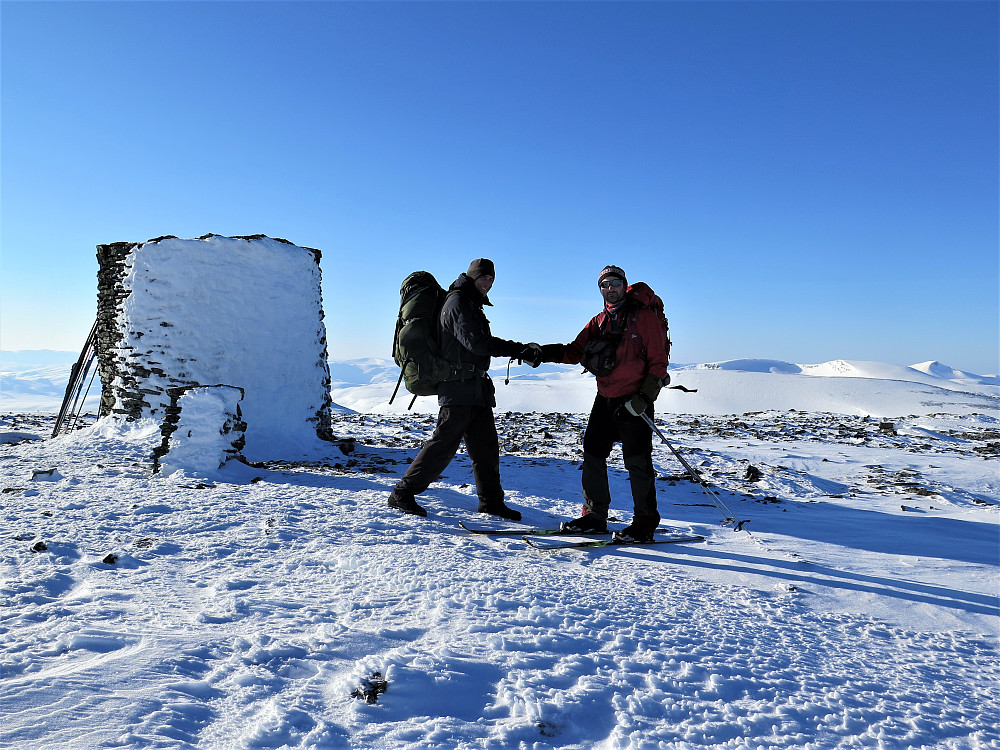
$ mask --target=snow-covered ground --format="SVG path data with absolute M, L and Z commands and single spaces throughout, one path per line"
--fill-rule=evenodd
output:
M 159 424 L 101 422 L 49 440 L 65 381 L 42 366 L 0 364 L 0 604 L 0 748 L 601 747 L 1000 748 L 998 639 L 1000 568 L 1000 426 L 996 381 L 934 363 L 908 368 L 858 361 L 807 365 L 751 360 L 673 368 L 673 380 L 699 392 L 669 391 L 656 404 L 666 437 L 704 474 L 749 532 L 735 532 L 663 445 L 655 449 L 664 526 L 705 536 L 704 543 L 539 553 L 516 537 L 471 536 L 457 522 L 480 523 L 468 459 L 463 452 L 422 499 L 428 518 L 396 515 L 384 499 L 433 427 L 433 399 L 422 399 L 406 414 L 407 394 L 386 407 L 398 371 L 387 362 L 331 363 L 336 434 L 357 441 L 353 453 L 326 446 L 305 463 L 234 464 L 210 473 L 150 473 Z M 578 513 L 580 444 L 594 383 L 573 368 L 517 368 L 508 387 L 497 369 L 503 479 L 509 503 L 524 510 L 526 524 L 550 527 Z M 612 456 L 613 513 L 624 525 L 632 507 L 618 450 Z M 373 704 L 351 696 L 378 672 L 388 684 Z

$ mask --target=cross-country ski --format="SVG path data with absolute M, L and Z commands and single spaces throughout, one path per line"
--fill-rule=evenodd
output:
M 562 535 L 567 533 L 560 528 L 505 527 L 501 528 L 493 527 L 484 527 L 470 526 L 463 521 L 459 521 L 459 526 L 466 531 L 472 534 L 480 535 L 499 536 L 511 536 L 534 535 L 544 536 L 555 535 Z
M 615 538 L 568 541 L 562 540 L 539 540 L 525 534 L 521 539 L 535 549 L 550 551 L 569 549 L 601 548 L 610 547 L 640 547 L 667 544 L 674 544 L 704 541 L 705 537 L 697 535 L 670 537 L 655 537 L 651 540 L 640 542 L 624 541 Z

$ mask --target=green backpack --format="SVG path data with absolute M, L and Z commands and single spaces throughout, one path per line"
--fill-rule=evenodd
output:
M 401 301 L 393 341 L 393 359 L 401 369 L 400 377 L 389 403 L 395 398 L 400 382 L 404 382 L 407 390 L 415 396 L 436 395 L 440 382 L 462 378 L 462 374 L 458 366 L 443 357 L 441 349 L 440 314 L 447 293 L 428 271 L 416 271 L 408 276 L 401 285 L 400 294 Z

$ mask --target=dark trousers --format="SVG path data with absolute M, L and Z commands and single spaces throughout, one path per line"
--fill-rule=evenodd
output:
M 629 414 L 622 406 L 627 399 L 623 398 L 609 399 L 597 394 L 583 439 L 584 456 L 582 482 L 586 511 L 607 518 L 611 500 L 607 468 L 607 460 L 616 442 L 621 442 L 624 464 L 628 472 L 633 497 L 635 518 L 655 525 L 660 519 L 656 503 L 655 473 L 652 461 L 652 430 L 642 418 Z M 646 411 L 652 418 L 652 406 Z
M 499 458 L 499 444 L 492 407 L 486 406 L 458 405 L 440 408 L 437 425 L 432 435 L 423 445 L 420 451 L 396 486 L 396 492 L 404 492 L 416 495 L 426 490 L 430 484 L 437 480 L 456 454 L 463 439 L 472 465 L 478 496 L 481 503 L 492 505 L 503 502 L 504 494 L 500 481 Z

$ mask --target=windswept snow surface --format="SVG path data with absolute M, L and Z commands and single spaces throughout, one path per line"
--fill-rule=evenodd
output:
M 5 358 L 0 367 L 0 485 L 5 511 L 0 526 L 0 747 L 20 748 L 691 747 L 871 747 L 983 748 L 1000 746 L 998 642 L 1000 567 L 1000 429 L 995 382 L 933 362 L 911 367 L 837 360 L 816 366 L 753 359 L 672 368 L 673 378 L 698 393 L 666 391 L 657 402 L 659 424 L 750 532 L 735 532 L 663 445 L 654 449 L 664 526 L 707 539 L 685 545 L 539 553 L 514 537 L 469 536 L 457 523 L 491 523 L 478 513 L 468 458 L 463 452 L 422 499 L 428 519 L 397 515 L 384 506 L 388 492 L 433 428 L 434 399 L 419 399 L 410 413 L 405 392 L 387 406 L 399 370 L 385 359 L 331 363 L 336 433 L 358 441 L 349 455 L 332 446 L 307 463 L 228 464 L 219 472 L 150 474 L 160 424 L 106 421 L 48 440 L 70 367 Z M 528 524 L 551 527 L 579 511 L 579 452 L 594 382 L 575 368 L 545 366 L 537 370 L 496 368 L 504 486 Z M 612 456 L 613 512 L 621 525 L 631 518 L 628 485 L 618 449 Z M 374 704 L 352 697 L 376 671 L 389 683 Z
M 735 533 L 662 445 L 654 450 L 664 526 L 705 536 L 704 543 L 554 552 L 533 551 L 518 537 L 469 536 L 456 523 L 490 523 L 478 513 L 468 457 L 462 452 L 422 500 L 429 517 L 400 516 L 384 506 L 389 491 L 434 426 L 430 414 L 335 414 L 335 432 L 358 441 L 354 453 L 331 452 L 308 463 L 229 464 L 217 473 L 151 475 L 150 453 L 160 438 L 158 424 L 102 422 L 51 440 L 52 415 L 5 416 L 0 430 L 18 438 L 0 446 L 0 746 L 7 748 L 496 748 L 910 748 L 998 748 L 998 589 L 1000 424 L 994 411 L 973 412 L 969 397 L 938 388 L 939 408 L 891 420 L 778 408 L 740 416 L 660 415 L 659 425 L 751 532 Z M 540 399 L 528 413 L 498 413 L 505 490 L 530 524 L 549 527 L 578 513 L 580 444 L 586 416 L 558 413 Z M 611 460 L 612 510 L 620 525 L 630 519 L 628 484 L 617 449 Z M 744 375 L 822 380 L 789 375 L 729 373 L 733 401 L 758 398 Z M 389 683 L 373 704 L 352 696 L 376 671 Z M 559 387 L 537 379 L 536 397 Z M 846 388 L 866 380 L 840 377 Z

